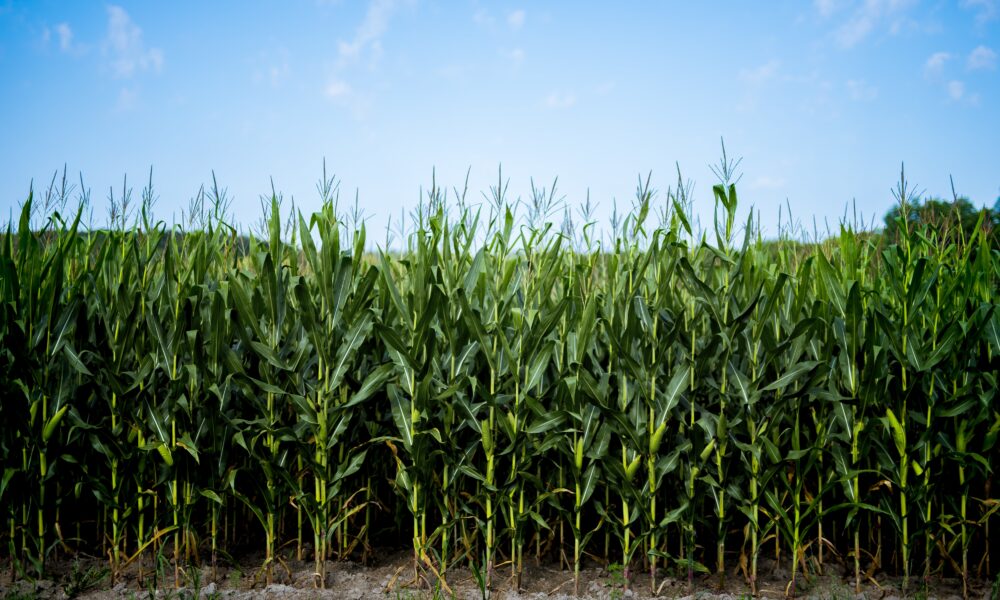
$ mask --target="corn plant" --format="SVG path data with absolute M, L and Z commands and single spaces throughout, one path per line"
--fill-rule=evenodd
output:
M 690 187 L 681 180 L 661 198 L 648 177 L 639 180 L 631 213 L 617 213 L 604 236 L 589 204 L 559 226 L 550 221 L 562 204 L 554 183 L 515 202 L 502 172 L 479 208 L 468 204 L 466 188 L 450 195 L 434 181 L 394 244 L 372 250 L 362 219 L 338 213 L 336 180 L 322 176 L 318 211 L 284 218 L 278 192 L 264 196 L 262 228 L 248 236 L 226 221 L 227 196 L 216 182 L 196 195 L 182 225 L 156 221 L 151 177 L 135 215 L 128 186 L 114 193 L 108 228 L 84 222 L 86 193 L 75 213 L 65 212 L 68 185 L 27 202 L 0 235 L 0 409 L 2 552 L 17 577 L 36 577 L 80 547 L 97 547 L 115 578 L 137 560 L 144 580 L 150 559 L 171 565 L 177 586 L 207 560 L 213 567 L 248 548 L 264 550 L 260 574 L 268 582 L 286 568 L 284 546 L 302 559 L 311 545 L 316 587 L 326 586 L 329 560 L 368 559 L 375 548 L 408 538 L 413 554 L 413 584 L 447 590 L 455 566 L 475 566 L 485 594 L 503 585 L 519 590 L 531 555 L 572 569 L 577 594 L 582 570 L 591 558 L 620 565 L 623 586 L 645 569 L 655 595 L 668 567 L 679 567 L 692 587 L 699 572 L 722 585 L 737 565 L 751 593 L 760 593 L 759 559 L 769 551 L 790 573 L 786 594 L 808 591 L 812 574 L 825 573 L 831 552 L 846 558 L 856 590 L 882 576 L 960 576 L 969 595 L 976 577 L 991 577 L 991 528 L 999 503 L 992 493 L 1000 414 L 994 407 L 1000 362 L 999 255 L 985 216 L 970 235 L 945 223 L 920 223 L 906 208 L 916 198 L 903 176 L 895 192 L 901 208 L 893 237 L 846 222 L 830 237 L 766 239 L 753 212 L 744 221 L 731 160 L 724 159 L 712 195 L 717 212 L 705 232 L 692 217 Z

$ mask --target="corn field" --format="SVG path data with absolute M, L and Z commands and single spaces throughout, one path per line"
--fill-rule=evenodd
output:
M 1 555 L 16 577 L 40 577 L 49 562 L 82 550 L 106 558 L 112 572 L 166 560 L 177 582 L 190 565 L 220 564 L 260 552 L 260 577 L 269 581 L 291 555 L 315 563 L 315 586 L 322 587 L 329 560 L 370 560 L 380 547 L 412 548 L 414 576 L 443 583 L 455 567 L 471 567 L 491 585 L 520 579 L 528 561 L 556 562 L 577 577 L 584 564 L 620 563 L 627 581 L 642 573 L 654 592 L 666 576 L 721 582 L 738 577 L 756 594 L 762 562 L 778 561 L 790 574 L 786 594 L 823 571 L 843 572 L 857 588 L 875 578 L 900 577 L 904 587 L 935 577 L 992 578 L 993 470 L 1000 416 L 996 395 L 1000 348 L 1000 257 L 982 223 L 973 235 L 903 222 L 896 240 L 843 223 L 829 238 L 811 243 L 764 239 L 754 218 L 738 219 L 736 187 L 725 182 L 713 188 L 717 215 L 706 233 L 693 226 L 684 185 L 659 196 L 641 179 L 632 210 L 603 235 L 592 222 L 552 224 L 555 190 L 538 189 L 519 207 L 501 178 L 477 207 L 432 186 L 395 251 L 368 252 L 365 226 L 338 215 L 331 181 L 323 177 L 323 208 L 310 216 L 282 209 L 276 195 L 268 199 L 261 235 L 244 237 L 211 209 L 187 229 L 155 221 L 147 207 L 101 231 L 81 226 L 83 210 L 44 214 L 44 224 L 32 226 L 39 198 L 26 200 L 19 220 L 0 234 L 0 458 Z M 896 194 L 905 209 L 908 191 L 904 180 Z

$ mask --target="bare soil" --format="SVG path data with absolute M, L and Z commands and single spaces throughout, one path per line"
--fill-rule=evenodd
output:
M 77 598 L 92 600 L 170 598 L 301 600 L 316 598 L 363 600 L 456 598 L 478 600 L 484 598 L 472 572 L 463 567 L 450 570 L 443 585 L 429 569 L 416 578 L 411 554 L 391 553 L 379 557 L 371 567 L 351 562 L 329 562 L 325 589 L 317 589 L 313 563 L 293 560 L 282 561 L 273 571 L 273 583 L 265 585 L 260 568 L 261 561 L 250 558 L 239 567 L 188 569 L 182 573 L 182 586 L 175 589 L 173 566 L 165 566 L 155 578 L 150 565 L 133 565 L 114 582 L 106 575 L 105 562 L 95 557 L 58 561 L 51 565 L 51 579 L 35 582 L 13 581 L 8 564 L 0 576 L 0 600 L 36 598 L 50 600 Z M 718 576 L 698 576 L 690 588 L 686 579 L 660 575 L 654 594 L 648 573 L 634 573 L 627 590 L 619 572 L 596 566 L 581 571 L 580 596 L 574 596 L 573 572 L 550 565 L 537 565 L 527 560 L 520 591 L 515 590 L 509 567 L 497 569 L 493 577 L 493 589 L 488 598 L 514 600 L 539 599 L 642 599 L 646 598 L 731 599 L 749 598 L 749 589 L 739 573 L 730 573 L 721 589 Z M 796 598 L 810 598 L 894 600 L 904 598 L 962 599 L 961 581 L 956 578 L 934 578 L 925 586 L 921 579 L 912 579 L 910 595 L 901 593 L 898 579 L 877 577 L 865 584 L 861 594 L 854 594 L 852 575 L 838 565 L 827 565 L 824 575 L 799 576 Z M 785 598 L 788 573 L 762 561 L 759 595 L 765 598 Z M 990 583 L 978 580 L 970 589 L 970 598 L 990 598 Z

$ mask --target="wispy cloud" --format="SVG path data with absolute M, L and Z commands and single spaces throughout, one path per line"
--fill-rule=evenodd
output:
M 905 13 L 914 4 L 914 0 L 864 0 L 853 12 L 850 18 L 836 29 L 834 36 L 840 47 L 851 48 L 865 40 L 872 32 L 885 27 L 892 34 L 898 33 L 906 22 Z
M 847 80 L 846 85 L 851 99 L 855 101 L 871 101 L 876 99 L 878 95 L 878 91 L 876 87 L 862 80 Z
M 526 12 L 522 9 L 517 9 L 509 13 L 507 17 L 507 22 L 510 27 L 515 30 L 520 29 L 524 25 L 526 18 Z
M 372 0 L 369 4 L 364 18 L 356 30 L 353 39 L 346 41 L 341 40 L 338 44 L 338 50 L 340 65 L 344 66 L 358 62 L 368 54 L 372 61 L 377 60 L 382 51 L 381 40 L 388 26 L 389 21 L 396 7 L 396 0 Z
M 131 77 L 138 72 L 150 70 L 159 71 L 162 67 L 164 60 L 163 52 L 158 48 L 146 48 L 141 28 L 136 25 L 124 9 L 115 5 L 109 5 L 107 9 L 108 17 L 108 30 L 104 45 L 104 53 L 109 59 L 109 65 L 115 76 L 125 78 Z
M 981 26 L 995 19 L 1000 14 L 1000 10 L 998 6 L 998 0 L 962 0 L 961 5 L 963 8 L 974 11 L 976 23 Z
M 831 16 L 842 8 L 843 2 L 842 0 L 814 0 L 814 6 L 821 17 L 826 18 Z
M 120 112 L 130 111 L 134 109 L 138 98 L 138 91 L 134 88 L 124 87 L 120 89 L 116 104 L 116 110 Z
M 370 0 L 363 18 L 350 40 L 339 40 L 337 47 L 337 62 L 323 89 L 324 96 L 330 100 L 350 108 L 358 119 L 365 114 L 370 104 L 369 97 L 361 90 L 356 89 L 345 77 L 345 71 L 362 63 L 367 64 L 369 68 L 375 68 L 382 53 L 382 40 L 387 30 L 391 19 L 397 10 L 407 0 Z
M 490 26 L 494 24 L 495 20 L 488 10 L 479 7 L 473 15 L 473 22 L 478 25 L 483 26 Z
M 968 91 L 965 82 L 955 78 L 955 68 L 949 68 L 948 64 L 959 58 L 954 53 L 940 51 L 932 54 L 924 63 L 924 74 L 926 79 L 933 83 L 934 87 L 943 91 L 946 97 L 952 102 L 975 106 L 979 104 L 979 95 Z M 978 48 L 967 57 L 967 69 L 973 70 L 972 64 L 976 64 L 978 68 L 990 68 L 986 65 L 990 59 L 987 52 L 977 52 Z
M 56 25 L 55 29 L 59 42 L 60 51 L 68 52 L 72 49 L 73 33 L 71 28 L 68 23 L 63 22 Z
M 525 58 L 525 52 L 522 48 L 518 47 L 502 53 L 506 58 L 516 64 L 519 64 L 523 62 Z
M 756 177 L 749 185 L 750 189 L 759 190 L 776 190 L 784 188 L 786 184 L 786 180 L 784 178 L 768 176 L 765 175 Z
M 290 54 L 287 48 L 281 47 L 276 49 L 261 52 L 259 56 L 253 71 L 253 81 L 258 84 L 266 83 L 275 88 L 280 87 L 289 77 L 291 71 L 290 64 Z
M 924 74 L 929 77 L 939 77 L 943 72 L 945 65 L 952 57 L 951 53 L 942 51 L 933 53 L 925 62 L 924 67 Z
M 771 93 L 775 87 L 790 82 L 798 82 L 801 78 L 791 76 L 785 72 L 781 62 L 775 58 L 757 66 L 741 68 L 737 74 L 738 81 L 742 84 L 739 89 L 740 93 L 736 99 L 735 109 L 741 112 L 753 112 L 759 107 L 761 99 Z
M 946 88 L 950 99 L 956 101 L 961 100 L 965 95 L 966 90 L 963 81 L 953 80 L 948 82 Z
M 544 102 L 545 107 L 549 109 L 567 109 L 575 105 L 577 100 L 575 95 L 572 93 L 565 93 L 554 91 L 545 97 Z
M 86 51 L 86 47 L 80 44 L 74 43 L 74 33 L 70 25 L 65 22 L 60 22 L 51 28 L 47 26 L 42 29 L 41 40 L 42 44 L 46 46 L 52 41 L 54 35 L 57 41 L 60 52 L 67 54 L 73 54 L 77 55 L 82 54 Z
M 780 63 L 777 59 L 773 59 L 765 63 L 756 67 L 740 69 L 739 76 L 740 80 L 752 85 L 761 85 L 775 79 L 779 73 Z
M 349 84 L 341 80 L 334 79 L 328 82 L 324 90 L 325 95 L 329 98 L 334 99 L 344 98 L 352 93 L 352 89 Z
M 967 89 L 966 82 L 954 77 L 956 68 L 946 66 L 955 60 L 961 60 L 955 54 L 941 51 L 931 55 L 924 63 L 924 73 L 926 78 L 933 83 L 935 87 L 942 90 L 947 98 L 952 102 L 973 106 L 978 106 L 980 101 L 980 94 L 971 92 Z M 970 71 L 995 68 L 996 54 L 990 49 L 984 46 L 978 46 L 966 57 L 966 69 Z
M 324 96 L 329 102 L 344 108 L 352 115 L 355 120 L 364 120 L 372 108 L 373 100 L 371 93 L 363 89 L 357 89 L 345 80 L 334 77 L 328 80 L 322 91 Z
M 997 57 L 996 52 L 986 46 L 980 45 L 971 52 L 967 59 L 967 68 L 970 70 L 994 69 L 996 67 Z

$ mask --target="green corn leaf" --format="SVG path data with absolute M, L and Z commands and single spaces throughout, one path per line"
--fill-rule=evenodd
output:
M 902 425 L 895 414 L 892 409 L 887 407 L 885 413 L 887 424 L 893 439 L 899 457 L 902 458 L 906 456 L 906 433 Z
M 356 318 L 339 346 L 336 354 L 332 372 L 330 386 L 335 389 L 339 387 L 358 349 L 367 338 L 372 329 L 373 321 L 373 314 L 367 311 L 360 316 Z
M 393 419 L 405 447 L 408 451 L 413 445 L 413 434 L 411 412 L 411 401 L 405 397 L 397 385 L 390 384 L 387 389 L 390 399 Z
M 587 468 L 583 475 L 581 487 L 581 493 L 576 506 L 584 506 L 589 500 L 596 488 L 599 479 L 600 473 L 598 466 L 596 462 L 591 462 Z
M 802 361 L 789 369 L 776 380 L 762 389 L 764 391 L 784 390 L 804 376 L 812 372 L 819 365 L 819 361 Z
M 203 489 L 199 490 L 199 494 L 204 497 L 214 502 L 220 506 L 224 506 L 224 503 L 221 497 L 215 492 L 211 490 Z
M 549 431 L 558 427 L 564 422 L 565 418 L 564 414 L 554 411 L 547 414 L 539 415 L 533 423 L 524 431 L 531 435 L 537 435 Z

